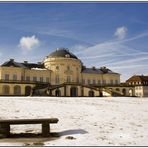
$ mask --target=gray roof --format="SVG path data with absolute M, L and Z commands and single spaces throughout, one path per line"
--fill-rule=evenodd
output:
M 110 70 L 111 69 L 103 68 L 98 69 L 96 68 L 83 68 L 82 73 L 86 73 L 95 74 L 119 74 L 117 73 L 116 73 Z
M 26 66 L 21 63 L 15 62 L 14 60 L 10 59 L 10 61 L 7 61 L 5 62 L 0 66 L 5 67 L 11 67 L 9 66 L 18 67 L 28 68 Z
M 6 62 L 1 65 L 3 67 L 11 67 L 11 66 L 15 67 L 28 68 L 28 69 L 35 68 L 43 68 L 43 69 L 45 68 L 43 63 L 37 63 L 39 64 L 33 63 L 26 63 L 28 62 L 23 63 L 15 62 L 14 59 L 10 59 L 10 60 Z M 119 74 L 117 73 L 116 73 L 105 67 L 100 67 L 102 68 L 98 69 L 94 67 L 90 68 L 85 68 L 87 67 L 83 66 L 82 71 L 82 73 L 86 73 L 97 74 Z
M 66 48 L 58 48 L 57 50 L 48 55 L 48 57 L 66 57 L 66 55 L 69 55 L 69 58 L 73 58 L 78 59 L 77 57 Z
M 86 68 L 82 70 L 82 73 L 90 73 L 99 74 L 103 74 L 103 72 L 99 69 L 87 68 Z
M 9 67 L 13 66 L 14 67 L 27 68 L 31 69 L 32 68 L 44 68 L 44 66 L 41 62 L 41 64 L 31 63 L 23 63 L 15 62 L 13 59 L 9 59 L 11 60 L 5 62 L 0 66 L 5 67 Z

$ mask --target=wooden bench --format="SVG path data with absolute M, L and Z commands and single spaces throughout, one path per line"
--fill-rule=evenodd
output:
M 4 120 L 0 120 L 0 134 L 4 136 L 4 137 L 8 137 L 10 134 L 10 125 L 26 124 L 42 124 L 42 136 L 45 137 L 51 136 L 50 135 L 50 124 L 57 123 L 58 121 L 58 119 L 56 118 L 46 118 L 44 119 L 14 119 Z

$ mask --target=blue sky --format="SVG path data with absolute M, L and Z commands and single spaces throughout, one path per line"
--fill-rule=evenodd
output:
M 0 2 L 0 62 L 1 64 L 13 57 L 17 61 L 22 62 L 27 59 L 30 62 L 36 62 L 41 61 L 51 52 L 59 47 L 63 47 L 67 48 L 81 59 L 84 64 L 89 67 L 93 66 L 93 65 L 97 67 L 106 66 L 114 71 L 121 73 L 121 79 L 125 80 L 134 74 L 144 74 L 148 75 L 148 3 L 107 3 L 99 2 L 91 3 L 65 2 L 61 3 L 57 2 L 39 3 L 26 3 L 28 2 L 20 3 L 5 3 Z

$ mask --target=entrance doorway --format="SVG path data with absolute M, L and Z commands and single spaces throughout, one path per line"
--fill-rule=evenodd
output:
M 55 92 L 55 96 L 61 96 L 61 92 L 58 88 Z
M 77 97 L 77 88 L 75 87 L 71 87 L 70 90 L 70 96 L 73 97 Z

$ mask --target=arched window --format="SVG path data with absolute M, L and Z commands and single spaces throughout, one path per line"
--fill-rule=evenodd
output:
M 26 86 L 25 89 L 25 96 L 29 96 L 31 94 L 31 90 L 32 90 L 31 86 Z
M 19 85 L 15 85 L 17 86 L 14 86 L 14 95 L 21 95 L 21 87 Z
M 5 95 L 9 95 L 10 91 L 10 87 L 8 85 L 4 85 L 2 89 L 3 94 Z
M 88 93 L 89 98 L 90 97 L 94 97 L 94 91 L 90 90 Z

